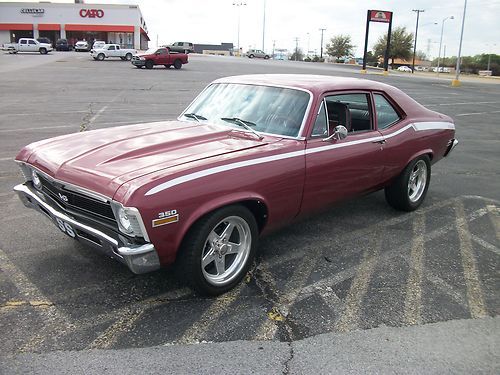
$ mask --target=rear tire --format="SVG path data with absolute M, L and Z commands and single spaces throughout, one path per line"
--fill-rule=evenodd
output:
M 264 58 L 265 59 L 269 59 L 270 58 L 267 54 Z
M 258 232 L 257 224 L 254 216 L 247 208 L 240 205 L 231 205 L 219 209 L 203 217 L 193 225 L 184 239 L 179 253 L 177 257 L 177 270 L 182 278 L 198 293 L 206 295 L 217 295 L 227 292 L 241 282 L 251 266 L 257 246 Z
M 146 69 L 152 69 L 154 66 L 154 62 L 151 60 L 147 60 L 145 64 Z
M 181 60 L 178 59 L 174 61 L 174 65 L 173 63 L 175 69 L 177 69 L 177 70 L 182 68 L 182 64 Z
M 424 200 L 430 183 L 431 172 L 430 159 L 426 154 L 411 161 L 391 185 L 385 188 L 385 196 L 387 201 L 393 208 L 404 211 L 414 211 L 421 205 Z

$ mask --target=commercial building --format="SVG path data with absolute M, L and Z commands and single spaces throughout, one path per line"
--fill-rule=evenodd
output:
M 19 38 L 28 37 L 34 38 L 47 37 L 54 43 L 59 38 L 67 39 L 73 45 L 79 40 L 93 41 L 98 40 L 119 44 L 124 48 L 147 49 L 149 38 L 147 34 L 147 27 L 138 5 L 93 4 L 89 4 L 78 1 L 74 3 L 53 3 L 41 1 L 42 2 L 0 2 L 0 44 L 12 42 L 17 42 Z
M 193 48 L 195 53 L 205 54 L 220 55 L 232 55 L 234 51 L 234 48 L 233 43 L 221 43 L 220 45 L 206 44 L 194 44 Z

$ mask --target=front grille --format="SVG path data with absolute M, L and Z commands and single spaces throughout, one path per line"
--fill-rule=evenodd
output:
M 116 222 L 114 216 L 111 206 L 109 202 L 103 202 L 98 200 L 70 190 L 65 189 L 64 186 L 56 182 L 50 181 L 42 175 L 38 175 L 42 183 L 42 192 L 49 196 L 65 209 L 70 209 L 82 212 L 86 214 L 95 215 L 102 218 Z

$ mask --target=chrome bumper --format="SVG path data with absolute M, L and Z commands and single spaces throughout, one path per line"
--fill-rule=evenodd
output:
M 70 217 L 64 213 L 54 208 L 45 202 L 44 198 L 24 184 L 14 186 L 14 190 L 18 195 L 20 199 L 26 207 L 34 209 L 49 217 L 54 224 L 59 227 L 57 219 L 70 225 L 74 233 L 77 240 L 96 249 L 128 266 L 131 271 L 136 274 L 146 273 L 160 268 L 160 264 L 158 255 L 153 245 L 149 243 L 141 245 L 126 244 L 126 245 L 121 244 L 119 240 L 112 237 L 97 229 L 81 223 Z
M 445 152 L 444 157 L 448 156 L 451 152 L 457 145 L 458 144 L 458 140 L 457 139 L 453 139 L 449 141 L 447 148 Z

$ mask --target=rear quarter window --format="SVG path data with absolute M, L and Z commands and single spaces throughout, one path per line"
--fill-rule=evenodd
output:
M 374 94 L 374 98 L 378 129 L 384 129 L 389 127 L 399 121 L 402 118 L 391 104 L 385 97 L 380 94 Z

